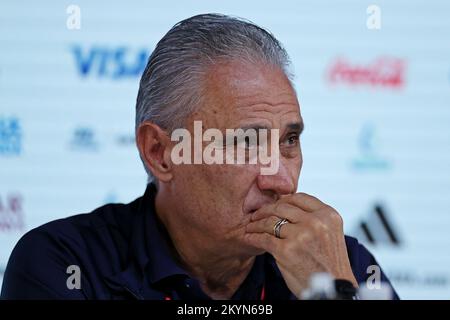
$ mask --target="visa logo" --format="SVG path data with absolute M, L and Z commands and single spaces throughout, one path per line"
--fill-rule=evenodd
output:
M 99 46 L 95 46 L 90 48 L 84 49 L 80 46 L 77 45 L 72 47 L 71 49 L 79 75 L 83 77 L 94 76 L 101 78 L 107 78 L 114 79 L 140 77 L 144 70 L 145 69 L 149 53 L 146 49 L 140 49 L 136 50 L 124 46 L 115 48 L 111 48 Z

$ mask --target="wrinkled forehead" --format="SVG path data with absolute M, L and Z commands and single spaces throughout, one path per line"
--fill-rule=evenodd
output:
M 285 73 L 280 68 L 264 64 L 258 64 L 233 61 L 212 66 L 208 71 L 204 81 L 203 99 L 201 108 L 194 114 L 191 120 L 201 120 L 207 128 L 213 127 L 217 129 L 251 127 L 255 126 L 282 129 L 292 123 L 302 123 L 297 95 Z

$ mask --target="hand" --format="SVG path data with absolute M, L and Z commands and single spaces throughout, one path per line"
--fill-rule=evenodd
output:
M 255 212 L 246 228 L 246 239 L 250 245 L 268 252 L 274 257 L 286 283 L 293 294 L 300 298 L 302 293 L 308 286 L 311 275 L 317 272 L 328 272 L 337 279 L 347 279 L 357 288 L 357 282 L 353 274 L 348 257 L 343 230 L 343 220 L 336 210 L 312 196 L 302 193 L 292 195 L 284 196 L 274 204 L 264 206 Z M 280 230 L 280 238 L 275 237 L 273 228 L 276 222 L 285 217 L 290 223 L 283 225 Z

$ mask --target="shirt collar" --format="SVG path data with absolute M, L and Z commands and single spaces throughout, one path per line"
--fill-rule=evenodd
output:
M 157 216 L 155 206 L 156 186 L 153 184 L 149 184 L 143 198 L 140 210 L 140 214 L 144 214 L 144 222 L 142 226 L 144 235 L 140 240 L 145 239 L 146 249 L 147 256 L 141 258 L 141 266 L 148 275 L 150 283 L 154 284 L 169 277 L 179 275 L 189 276 L 187 272 L 179 263 L 175 258 L 176 254 L 172 243 L 166 229 Z M 134 248 L 142 246 L 142 241 L 141 244 L 135 242 Z
M 108 285 L 117 290 L 125 289 L 137 298 L 143 299 L 149 284 L 155 284 L 171 276 L 178 275 L 189 275 L 182 267 L 178 265 L 173 256 L 170 241 L 162 224 L 157 217 L 154 204 L 156 193 L 156 186 L 153 184 L 148 184 L 144 195 L 140 198 L 137 212 L 130 212 L 134 217 L 131 234 L 131 240 L 129 246 L 129 261 L 125 269 L 115 274 L 105 277 Z

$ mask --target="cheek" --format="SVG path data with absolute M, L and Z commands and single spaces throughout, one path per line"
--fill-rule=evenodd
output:
M 174 167 L 174 174 L 178 190 L 187 189 L 189 194 L 196 195 L 192 197 L 196 199 L 202 198 L 206 201 L 199 201 L 210 208 L 209 210 L 214 211 L 229 212 L 227 211 L 241 212 L 243 203 L 251 187 L 259 173 L 259 165 L 235 165 L 231 164 L 215 165 L 204 165 L 181 165 Z
M 284 165 L 289 176 L 295 186 L 296 190 L 297 189 L 298 183 L 299 178 L 303 163 L 302 155 L 301 152 L 300 153 L 295 156 L 295 157 L 287 159 L 284 159 Z
M 223 210 L 228 211 L 228 210 L 241 213 L 242 207 L 249 190 L 259 174 L 259 167 L 256 165 L 241 165 L 225 164 L 223 165 L 204 166 L 206 167 L 202 174 L 204 174 L 206 179 L 210 182 L 210 189 L 213 189 L 217 205 L 221 206 Z
M 236 196 L 241 197 L 245 197 L 249 189 L 256 179 L 260 172 L 260 167 L 257 165 L 252 165 L 246 164 L 242 165 L 230 164 L 228 165 L 224 165 L 218 166 L 217 174 L 220 176 L 221 182 L 224 187 L 230 188 L 232 194 L 236 194 Z
M 297 177 L 300 173 L 302 168 L 303 162 L 303 158 L 302 153 L 300 148 L 299 159 L 298 158 L 297 170 L 298 172 Z
M 290 170 L 292 174 L 292 176 L 295 182 L 295 187 L 297 190 L 298 186 L 298 182 L 300 175 L 303 163 L 303 160 L 301 152 L 299 156 L 293 164 Z
M 205 202 L 218 207 L 231 206 L 235 203 L 239 202 L 242 187 L 246 184 L 246 176 L 248 172 L 233 165 L 209 165 L 204 164 L 200 165 L 180 165 L 173 171 L 177 181 L 178 187 L 188 191 L 189 194 L 194 194 L 198 197 L 205 199 Z

